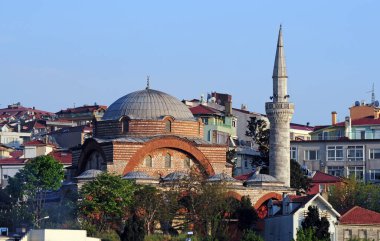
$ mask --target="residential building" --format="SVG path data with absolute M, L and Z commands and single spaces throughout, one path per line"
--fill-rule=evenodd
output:
M 341 140 L 322 140 L 300 141 L 291 141 L 291 145 L 290 149 L 291 153 L 291 159 L 297 160 L 300 165 L 312 171 L 319 171 L 327 173 L 331 175 L 343 177 L 348 177 L 352 175 L 358 180 L 376 182 L 380 181 L 380 139 L 361 139 L 355 140 L 343 139 Z
M 357 206 L 355 206 L 343 214 L 342 215 L 339 220 L 339 225 L 337 225 L 337 236 L 339 241 L 344 241 L 356 239 L 363 240 L 380 240 L 380 213 L 373 211 Z
M 56 144 L 61 148 L 65 148 L 63 149 L 74 147 L 83 144 L 85 140 L 91 137 L 92 137 L 93 128 L 91 126 L 85 125 L 87 126 L 82 126 L 68 127 L 53 131 L 47 134 L 49 136 L 49 140 Z
M 46 120 L 51 119 L 54 117 L 54 113 L 49 112 L 45 111 L 39 110 L 34 107 L 31 108 L 22 106 L 20 102 L 10 105 L 9 104 L 7 108 L 0 109 L 0 119 L 7 122 L 20 121 L 24 121 L 38 119 L 44 119 Z
M 343 185 L 344 181 L 341 177 L 339 177 L 325 173 L 318 171 L 316 171 L 311 173 L 310 178 L 310 188 L 307 192 L 308 195 L 311 195 L 319 193 L 320 194 L 325 198 L 327 199 L 328 193 L 331 187 L 341 185 Z
M 19 148 L 24 142 L 29 140 L 31 136 L 31 133 L 27 133 L 23 132 L 20 131 L 20 125 L 15 128 L 7 124 L 0 124 L 0 143 L 10 147 L 17 148 Z
M 286 195 L 282 201 L 278 201 L 270 200 L 268 203 L 268 216 L 265 220 L 265 241 L 287 241 L 296 240 L 297 230 L 302 227 L 302 223 L 307 215 L 309 206 L 313 206 L 317 207 L 320 215 L 320 217 L 326 217 L 329 222 L 330 241 L 339 241 L 337 233 L 337 225 L 340 215 L 319 193 L 314 195 L 302 196 Z
M 84 125 L 91 124 L 94 119 L 99 120 L 101 119 L 105 112 L 107 108 L 107 106 L 101 105 L 99 105 L 95 103 L 94 105 L 84 105 L 79 107 L 69 108 L 65 109 L 67 110 L 62 110 L 56 113 L 57 118 L 60 120 L 65 120 L 70 121 L 74 123 L 79 126 Z

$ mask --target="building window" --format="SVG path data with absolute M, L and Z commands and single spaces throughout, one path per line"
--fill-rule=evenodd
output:
M 292 159 L 296 161 L 297 161 L 297 147 L 290 147 L 290 159 Z
M 325 191 L 325 186 L 326 188 L 325 184 L 319 184 L 319 192 L 322 193 Z
M 171 131 L 172 125 L 171 127 L 172 124 L 170 120 L 165 120 L 165 131 L 167 132 L 171 132 Z
M 364 154 L 363 156 L 364 150 L 363 152 L 364 147 L 362 146 L 348 146 L 347 151 L 347 155 L 348 161 L 364 161 Z
M 369 159 L 380 159 L 380 149 L 378 149 L 374 148 L 376 149 L 370 149 L 369 152 Z
M 305 156 L 306 160 L 312 160 L 310 161 L 318 160 L 318 150 L 306 150 L 305 152 Z
M 369 170 L 369 177 L 371 181 L 380 181 L 380 169 L 371 169 L 373 170 Z
M 152 158 L 150 155 L 146 157 L 145 162 L 145 166 L 148 167 L 152 167 Z
M 348 167 L 348 175 L 349 177 L 352 176 L 357 180 L 361 181 L 364 180 L 364 170 L 363 166 L 354 166 L 352 167 Z
M 236 127 L 236 121 L 234 119 L 232 122 L 232 127 Z
M 359 235 L 358 235 L 360 240 L 366 239 L 367 238 L 367 234 L 366 230 L 359 230 Z
M 122 131 L 123 133 L 127 133 L 129 130 L 129 120 L 127 119 L 123 119 L 122 124 Z
M 352 230 L 350 230 L 346 229 L 345 231 L 344 229 L 344 238 L 343 236 L 344 240 L 350 240 L 352 237 Z
M 206 125 L 208 125 L 208 118 L 202 118 L 202 122 Z
M 326 167 L 328 168 L 328 174 L 330 175 L 342 177 L 344 176 L 344 167 L 342 166 L 330 166 Z
M 186 168 L 190 168 L 190 158 L 189 157 L 185 157 L 184 162 L 184 167 Z
M 342 161 L 343 159 L 343 146 L 328 146 L 327 149 L 327 160 L 330 161 Z
M 170 154 L 166 154 L 165 159 L 165 168 L 171 168 L 171 155 Z

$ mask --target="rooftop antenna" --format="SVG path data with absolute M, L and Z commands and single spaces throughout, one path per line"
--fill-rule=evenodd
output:
M 374 84 L 373 82 L 372 89 L 372 90 L 367 92 L 367 93 L 371 93 L 371 104 L 373 105 L 375 102 L 376 101 L 375 96 L 375 91 Z
M 150 77 L 151 76 L 147 75 L 147 84 L 146 88 L 147 90 L 150 89 L 150 85 L 149 80 L 150 82 Z

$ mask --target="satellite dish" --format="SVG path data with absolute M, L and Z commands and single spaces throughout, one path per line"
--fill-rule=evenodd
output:
M 379 101 L 377 99 L 374 103 L 375 108 L 376 107 L 379 107 Z
M 355 106 L 360 106 L 360 102 L 359 101 L 355 101 Z

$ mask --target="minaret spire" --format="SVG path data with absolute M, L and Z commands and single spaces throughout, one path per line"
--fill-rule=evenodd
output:
M 273 91 L 272 102 L 266 102 L 266 111 L 270 124 L 269 156 L 269 174 L 273 176 L 278 180 L 284 183 L 284 186 L 290 187 L 290 123 L 294 110 L 294 104 L 288 102 L 289 95 L 287 93 L 287 77 L 282 30 L 281 24 L 280 27 L 278 37 L 274 67 L 272 78 L 273 80 Z
M 150 89 L 150 77 L 151 76 L 147 75 L 147 84 L 146 88 L 147 90 Z
M 289 97 L 287 93 L 287 76 L 286 65 L 284 48 L 282 32 L 282 25 L 280 25 L 280 29 L 279 29 L 276 53 L 272 78 L 273 80 L 273 98 L 274 102 L 287 102 L 287 98 Z

